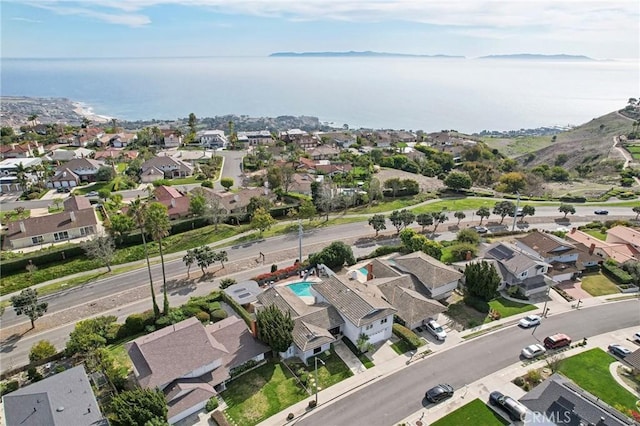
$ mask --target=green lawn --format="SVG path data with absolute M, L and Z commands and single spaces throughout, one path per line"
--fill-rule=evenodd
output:
M 396 342 L 391 345 L 392 349 L 398 354 L 401 355 L 405 353 L 415 349 L 414 347 L 413 347 L 408 343 L 404 340 L 400 339 L 400 340 Z
M 584 232 L 600 240 L 605 241 L 606 239 L 606 233 L 601 232 L 599 229 L 583 229 L 583 233 Z
M 606 276 L 600 272 L 596 274 L 591 274 L 583 275 L 581 288 L 593 296 L 599 296 L 619 293 L 620 291 L 613 281 L 612 281 Z
M 229 383 L 222 396 L 228 406 L 226 413 L 236 424 L 246 426 L 254 425 L 304 399 L 312 400 L 313 394 L 309 395 L 296 381 L 287 368 L 280 363 L 270 362 L 258 368 Z M 318 363 L 318 379 L 320 388 L 326 388 L 350 376 L 351 372 L 341 360 L 333 353 L 325 359 L 326 366 Z M 300 368 L 304 368 L 308 375 L 313 376 L 314 368 L 314 360 L 310 359 L 308 368 L 301 363 L 289 364 L 295 373 Z M 313 386 L 307 385 L 313 392 Z
M 191 176 L 189 177 L 183 178 L 179 178 L 167 180 L 169 185 L 174 186 L 176 186 L 184 184 L 192 184 L 202 182 L 199 180 L 197 180 L 195 176 Z
M 30 216 L 31 211 L 26 209 L 20 214 L 19 214 L 14 210 L 4 211 L 0 211 L 0 222 L 4 223 L 12 221 L 16 221 L 16 220 L 29 218 Z
M 599 398 L 606 403 L 614 407 L 618 405 L 630 409 L 636 410 L 635 405 L 637 398 L 618 384 L 609 371 L 609 365 L 616 359 L 599 348 L 595 348 L 582 353 L 568 358 L 563 361 L 560 367 L 560 372 L 584 389 Z
M 111 182 L 97 182 L 90 185 L 81 188 L 77 188 L 73 189 L 73 194 L 76 195 L 85 195 L 90 192 L 95 191 L 97 191 L 96 192 L 105 187 L 111 190 L 112 188 Z
M 431 426 L 450 426 L 473 425 L 489 426 L 496 425 L 505 425 L 510 424 L 497 413 L 496 413 L 482 401 L 479 399 L 475 399 L 454 411 L 437 421 L 431 424 Z
M 530 304 L 514 302 L 503 298 L 499 298 L 489 302 L 489 306 L 500 313 L 502 319 L 503 318 L 522 313 L 536 309 L 536 306 Z
M 376 205 L 368 207 L 363 207 L 353 208 L 349 210 L 348 214 L 374 214 L 388 212 L 395 210 L 399 210 L 407 208 L 419 203 L 419 201 L 414 197 L 403 197 L 401 198 L 397 198 L 390 201 L 384 201 L 380 202 Z

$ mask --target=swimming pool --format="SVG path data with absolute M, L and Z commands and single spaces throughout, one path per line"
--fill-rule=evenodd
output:
M 302 281 L 304 282 L 300 282 L 289 284 L 286 286 L 289 288 L 298 296 L 301 297 L 314 297 L 311 293 L 310 288 L 313 283 L 312 282 L 308 282 Z
M 361 267 L 363 268 L 359 268 L 359 270 L 363 275 L 367 276 L 368 274 L 368 269 L 365 267 Z

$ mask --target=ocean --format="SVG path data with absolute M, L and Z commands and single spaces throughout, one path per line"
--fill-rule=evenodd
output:
M 192 112 L 201 117 L 231 114 L 252 116 L 310 115 L 337 126 L 434 131 L 453 129 L 467 133 L 489 130 L 512 130 L 550 126 L 578 125 L 625 106 L 628 98 L 640 96 L 640 64 L 636 61 L 598 61 L 572 62 L 493 59 L 401 58 L 349 58 L 210 57 L 206 58 L 80 59 L 2 59 L 0 65 L 0 95 L 43 97 L 64 97 L 87 104 L 95 114 L 105 115 L 123 120 L 185 118 Z

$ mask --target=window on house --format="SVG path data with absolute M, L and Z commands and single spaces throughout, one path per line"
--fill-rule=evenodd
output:
M 315 354 L 317 354 L 321 352 L 322 350 L 322 348 L 320 347 L 316 348 L 315 348 L 313 352 Z
M 93 234 L 94 232 L 93 226 L 86 226 L 88 227 L 84 227 L 80 228 L 80 233 L 82 236 L 89 235 Z
M 59 241 L 69 239 L 68 232 L 66 231 L 62 231 L 60 232 L 54 233 L 54 239 L 55 241 Z
M 43 236 L 35 236 L 37 237 L 32 237 L 32 243 L 34 244 L 38 244 L 43 242 Z
M 388 318 L 385 318 L 381 320 L 380 323 L 383 324 L 388 322 Z
M 524 271 L 521 273 L 521 277 L 526 277 L 528 275 L 528 271 Z
M 373 324 L 370 324 L 366 326 L 365 329 L 365 330 L 369 330 L 373 328 Z

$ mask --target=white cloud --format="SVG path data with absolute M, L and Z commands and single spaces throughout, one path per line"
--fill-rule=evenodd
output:
M 32 19 L 28 18 L 20 17 L 12 17 L 11 20 L 16 21 L 31 23 L 43 23 L 43 21 L 39 20 Z

